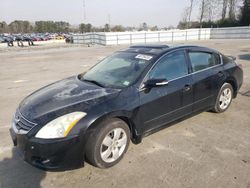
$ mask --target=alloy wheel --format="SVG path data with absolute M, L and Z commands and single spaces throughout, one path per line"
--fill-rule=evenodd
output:
M 221 93 L 219 100 L 219 105 L 222 110 L 226 109 L 229 105 L 232 99 L 232 92 L 229 88 L 225 88 Z
M 127 136 L 125 132 L 122 128 L 116 128 L 112 130 L 104 137 L 100 149 L 100 154 L 103 161 L 107 163 L 111 163 L 117 160 L 123 153 L 126 147 L 127 143 Z

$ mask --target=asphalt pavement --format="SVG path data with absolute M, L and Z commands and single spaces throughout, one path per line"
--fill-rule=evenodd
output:
M 0 188 L 5 187 L 11 188 L 62 187 L 150 187 L 193 187 L 201 187 L 250 188 L 250 97 L 245 95 L 250 89 L 250 40 L 210 40 L 206 41 L 195 41 L 187 43 L 215 48 L 227 55 L 237 56 L 237 62 L 243 64 L 244 74 L 244 83 L 237 98 L 233 101 L 230 108 L 225 113 L 219 114 L 204 112 L 175 124 L 143 139 L 142 143 L 138 145 L 131 144 L 123 160 L 115 166 L 105 170 L 96 168 L 86 163 L 83 168 L 62 172 L 46 172 L 33 167 L 22 160 L 13 145 L 8 132 L 13 114 L 19 103 L 23 98 L 37 89 L 50 83 L 85 71 L 106 56 L 127 46 L 95 46 L 73 45 L 39 46 L 23 48 L 0 49 L 0 151 Z

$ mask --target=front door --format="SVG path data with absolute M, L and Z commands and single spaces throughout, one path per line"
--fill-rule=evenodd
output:
M 166 55 L 161 58 L 156 65 L 152 68 L 147 77 L 147 79 L 167 79 L 169 84 L 165 85 L 151 88 L 150 90 L 142 90 L 140 93 L 140 100 L 141 106 L 138 112 L 140 118 L 143 125 L 142 131 L 145 132 L 157 128 L 181 117 L 192 112 L 193 93 L 192 84 L 192 76 L 188 72 L 188 68 L 186 60 L 186 56 L 185 51 L 181 50 L 180 51 L 176 51 Z

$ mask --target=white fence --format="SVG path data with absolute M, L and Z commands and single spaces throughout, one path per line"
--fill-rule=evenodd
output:
M 75 34 L 73 35 L 73 39 L 74 43 L 79 44 L 94 44 L 107 45 L 106 42 L 106 38 L 105 33 L 87 33 L 85 34 Z
M 176 30 L 163 31 L 147 32 L 117 32 L 99 33 L 95 33 L 75 34 L 73 37 L 74 43 L 81 44 L 87 44 L 91 43 L 95 44 L 108 45 L 132 44 L 146 43 L 169 42 L 181 41 L 196 40 L 220 39 L 243 38 L 250 38 L 250 27 L 237 27 L 233 28 L 206 28 L 198 29 Z
M 249 38 L 250 40 L 250 27 L 232 27 L 228 28 L 217 28 L 211 29 L 211 39 L 245 39 Z
M 200 40 L 198 39 L 204 40 L 209 39 L 210 34 L 210 30 L 206 29 L 192 29 L 188 30 L 179 30 L 169 31 L 149 32 L 132 32 L 112 33 L 105 33 L 106 41 L 106 45 L 110 45 L 129 44 L 147 43 L 166 42 L 170 42 L 188 40 Z
M 130 44 L 149 43 L 166 42 L 170 42 L 188 40 L 205 40 L 209 39 L 210 35 L 210 29 L 190 29 L 188 30 L 174 30 L 168 31 L 146 32 L 119 32 L 97 33 L 93 33 L 77 34 L 73 35 L 73 39 L 74 43 L 79 44 L 87 44 L 91 43 L 95 44 L 108 45 Z

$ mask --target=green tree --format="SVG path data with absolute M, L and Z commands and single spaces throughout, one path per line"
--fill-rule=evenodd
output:
M 48 32 L 55 32 L 55 27 L 53 23 L 55 22 L 51 21 L 36 21 L 35 24 L 35 31 L 39 33 Z
M 86 32 L 91 32 L 92 30 L 92 26 L 89 22 L 86 26 Z
M 104 32 L 110 32 L 111 28 L 110 30 L 110 25 L 109 24 L 105 24 L 104 28 Z
M 159 30 L 158 26 L 154 26 L 149 29 L 152 31 L 158 31 Z
M 142 25 L 143 30 L 146 31 L 148 30 L 148 26 L 146 22 L 145 21 Z
M 221 19 L 224 20 L 226 17 L 227 10 L 228 4 L 228 0 L 223 0 L 223 1 L 222 5 L 223 3 L 222 8 L 222 15 Z
M 33 27 L 31 25 L 29 21 L 16 20 L 12 22 L 11 22 L 8 27 L 9 27 L 9 32 L 14 33 L 29 33 L 33 31 Z
M 87 32 L 91 32 L 92 30 L 92 25 L 90 23 L 86 24 L 83 23 L 79 25 L 79 29 L 81 33 Z
M 49 32 L 53 33 L 58 32 L 69 32 L 70 28 L 70 24 L 68 22 L 60 21 L 56 22 L 52 21 L 39 21 L 35 22 L 35 31 L 40 33 Z
M 70 26 L 68 22 L 60 21 L 58 22 L 54 22 L 54 30 L 57 32 L 65 32 L 63 33 L 68 32 L 69 32 L 69 26 Z
M 112 27 L 111 31 L 116 32 L 124 32 L 125 30 L 125 28 L 121 25 L 117 25 L 113 27 Z
M 8 33 L 8 27 L 7 23 L 3 21 L 4 22 L 0 22 L 0 33 Z
M 246 26 L 250 26 L 250 0 L 244 0 L 243 4 L 243 8 L 242 6 L 241 11 L 240 24 Z

